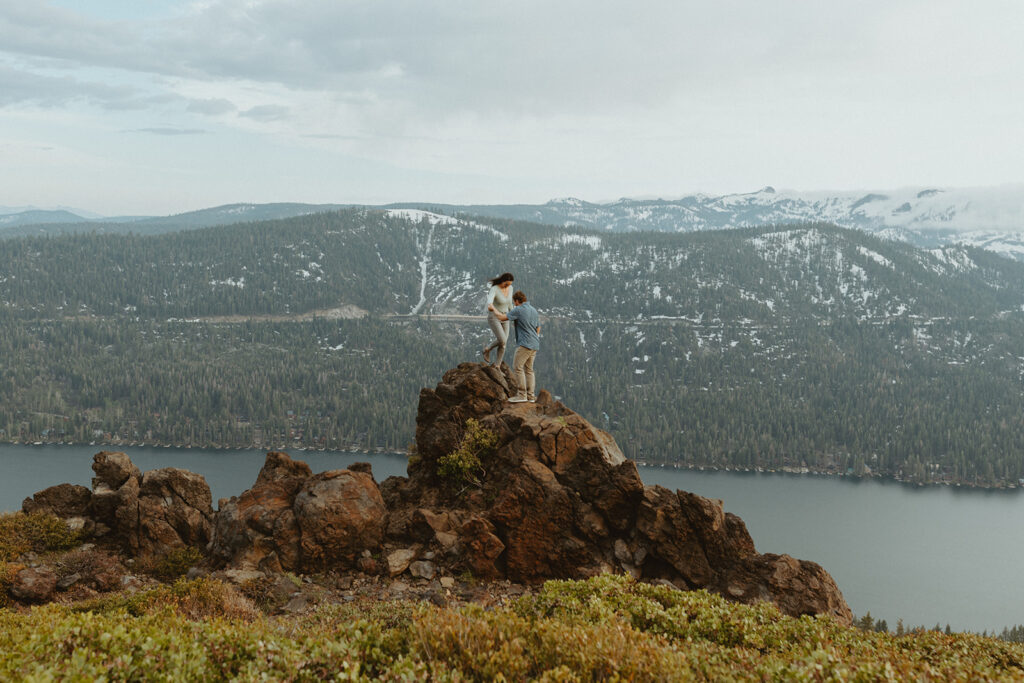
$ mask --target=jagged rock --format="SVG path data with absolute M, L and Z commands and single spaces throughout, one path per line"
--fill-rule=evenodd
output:
M 10 596 L 21 602 L 28 603 L 40 603 L 49 601 L 53 597 L 57 584 L 57 576 L 51 568 L 45 566 L 24 568 L 14 575 L 13 580 L 8 590 Z
M 96 475 L 92 481 L 94 489 L 102 483 L 113 490 L 119 489 L 129 478 L 141 479 L 141 472 L 131 461 L 129 457 L 123 452 L 113 452 L 103 451 L 94 455 L 92 467 Z
M 212 499 L 208 484 L 201 475 L 177 468 L 164 468 L 146 472 L 142 478 L 138 495 L 137 509 L 134 513 L 136 520 L 134 528 L 129 534 L 129 543 L 138 556 L 161 556 L 173 548 L 190 547 L 205 548 L 210 539 L 213 518 Z M 133 510 L 125 510 L 126 516 L 131 515 Z
M 465 565 L 476 577 L 488 579 L 498 578 L 503 574 L 497 563 L 506 548 L 505 544 L 496 534 L 494 525 L 482 517 L 474 516 L 463 524 L 459 531 L 460 539 L 459 543 L 463 553 L 462 560 Z
M 298 571 L 300 567 L 300 530 L 293 508 L 295 496 L 312 473 L 307 464 L 292 460 L 286 453 L 270 452 L 252 488 L 237 497 L 232 497 L 221 505 L 214 522 L 213 536 L 208 550 L 214 562 L 242 568 L 258 566 L 272 556 L 281 569 L 288 571 Z
M 295 498 L 294 511 L 301 534 L 300 543 L 303 568 L 307 570 L 326 569 L 338 565 L 352 567 L 364 549 L 378 549 L 383 538 L 387 511 L 379 490 L 372 477 L 366 473 L 347 470 L 334 470 L 315 475 L 304 482 Z
M 771 600 L 788 614 L 826 613 L 847 624 L 853 617 L 832 578 L 817 565 L 784 556 L 759 555 L 741 519 L 723 510 L 722 503 L 689 493 L 644 486 L 634 464 L 625 458 L 611 437 L 542 391 L 536 403 L 507 403 L 513 381 L 507 371 L 471 362 L 448 371 L 435 389 L 421 389 L 416 432 L 416 460 L 409 465 L 409 481 L 386 481 L 383 486 L 392 521 L 387 530 L 389 542 L 400 544 L 403 540 L 432 541 L 443 553 L 457 547 L 459 565 L 482 577 L 537 582 L 550 578 L 580 578 L 618 569 L 644 579 L 667 581 L 684 588 L 706 588 L 743 602 Z M 481 456 L 480 486 L 467 488 L 438 475 L 438 459 L 458 448 L 471 417 L 497 436 L 497 447 Z M 437 518 L 444 514 L 463 523 L 446 528 Z
M 63 518 L 84 518 L 88 514 L 91 492 L 87 487 L 65 483 L 47 488 L 24 500 L 22 504 L 22 511 L 27 514 L 39 512 L 51 514 Z
M 634 463 L 625 458 L 613 439 L 542 390 L 535 403 L 507 403 L 514 383 L 507 369 L 468 362 L 446 372 L 436 389 L 422 389 L 417 416 L 415 457 L 409 459 L 408 478 L 390 477 L 378 487 L 367 465 L 313 475 L 307 465 L 272 451 L 251 490 L 225 501 L 213 519 L 208 487 L 198 475 L 171 469 L 140 474 L 124 454 L 103 452 L 94 457 L 95 480 L 87 512 L 98 530 L 107 528 L 135 554 L 156 554 L 180 545 L 203 545 L 209 537 L 210 565 L 250 575 L 288 571 L 318 572 L 355 567 L 372 574 L 385 571 L 394 578 L 407 570 L 422 579 L 469 570 L 476 578 L 535 583 L 551 578 L 585 578 L 602 572 L 625 571 L 640 579 L 666 583 L 683 588 L 704 588 L 741 602 L 772 601 L 788 614 L 829 614 L 848 625 L 853 617 L 835 582 L 821 566 L 782 555 L 758 554 L 742 519 L 724 511 L 722 502 L 642 483 Z M 440 475 L 438 461 L 461 446 L 471 417 L 492 434 L 494 445 L 479 451 L 481 466 L 469 481 Z M 395 580 L 389 591 L 404 594 L 408 584 Z M 40 503 L 61 498 L 55 493 L 39 492 Z M 374 559 L 382 550 L 396 548 L 383 563 Z

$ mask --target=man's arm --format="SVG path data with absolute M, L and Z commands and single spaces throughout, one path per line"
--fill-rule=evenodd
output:
M 502 321 L 506 321 L 510 318 L 504 314 L 499 312 L 494 308 L 493 304 L 488 304 L 488 310 L 494 313 L 497 318 Z

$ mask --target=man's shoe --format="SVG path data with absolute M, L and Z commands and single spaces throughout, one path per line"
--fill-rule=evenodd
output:
M 516 396 L 508 399 L 509 403 L 517 403 L 528 402 L 528 398 Z
M 528 402 L 535 403 L 536 401 L 536 397 L 528 397 L 527 400 Z

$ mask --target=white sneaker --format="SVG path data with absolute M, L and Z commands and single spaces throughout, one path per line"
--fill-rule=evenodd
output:
M 523 397 L 515 396 L 517 397 L 512 397 L 508 399 L 508 402 L 513 403 L 517 403 L 528 402 L 527 398 Z

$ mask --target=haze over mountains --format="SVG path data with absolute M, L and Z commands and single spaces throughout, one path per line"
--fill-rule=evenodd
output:
M 875 233 L 881 236 L 929 247 L 955 243 L 972 244 L 1016 258 L 1024 258 L 1024 186 L 963 189 L 913 188 L 874 192 L 806 192 L 778 191 L 768 186 L 752 193 L 721 195 L 695 194 L 676 199 L 621 199 L 615 202 L 597 203 L 570 198 L 552 200 L 544 204 L 462 205 L 415 202 L 391 204 L 378 208 L 428 208 L 445 213 L 477 215 L 616 232 L 643 231 L 686 232 L 800 222 L 825 222 Z M 0 236 L 89 231 L 149 234 L 290 217 L 342 208 L 353 205 L 333 204 L 274 203 L 270 204 L 233 204 L 170 216 L 95 218 L 73 213 L 68 210 L 0 209 Z

